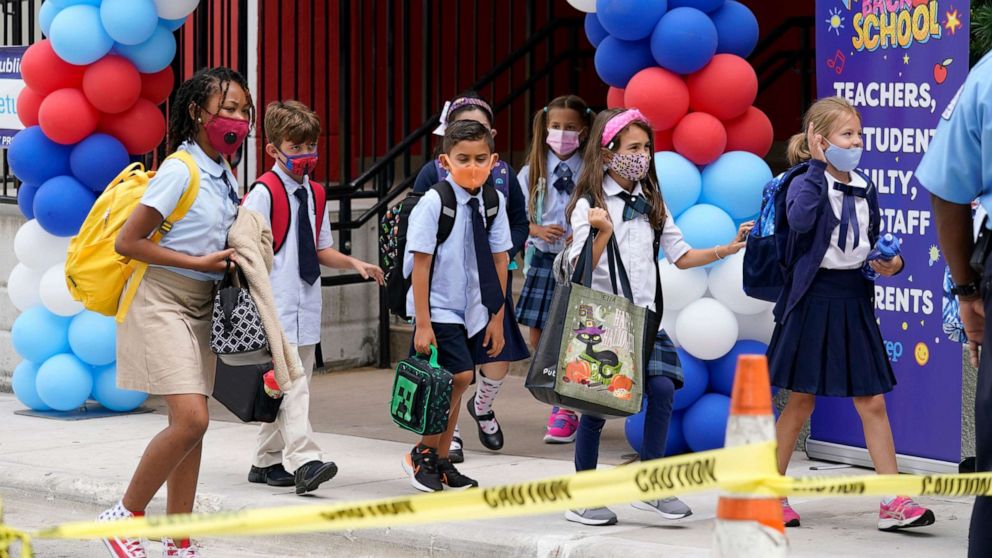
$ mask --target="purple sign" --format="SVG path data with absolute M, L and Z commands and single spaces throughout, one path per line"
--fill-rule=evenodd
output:
M 955 463 L 960 461 L 962 345 L 949 340 L 942 331 L 943 278 L 946 262 L 938 245 L 928 195 L 913 175 L 928 146 L 941 115 L 965 79 L 969 69 L 969 1 L 960 0 L 816 0 L 816 68 L 818 97 L 841 96 L 853 103 L 862 114 L 865 152 L 860 165 L 879 189 L 883 231 L 900 238 L 906 267 L 900 275 L 875 281 L 875 310 L 898 383 L 886 398 L 897 454 Z M 812 422 L 811 447 L 819 442 L 865 448 L 862 426 L 850 400 L 841 398 L 819 398 Z

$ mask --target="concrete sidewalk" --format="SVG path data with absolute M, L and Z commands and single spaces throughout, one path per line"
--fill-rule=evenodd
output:
M 385 529 L 259 538 L 255 552 L 275 556 L 408 556 L 412 553 L 431 556 L 536 556 L 571 557 L 708 556 L 717 495 L 708 493 L 684 498 L 696 513 L 683 521 L 671 522 L 626 506 L 614 506 L 621 523 L 616 527 L 594 528 L 567 523 L 560 514 Z M 0 496 L 5 487 L 44 497 L 108 506 L 119 498 L 148 440 L 166 424 L 164 415 L 150 414 L 70 422 L 13 415 L 21 406 L 12 395 L 0 395 L 3 433 L 0 437 Z M 414 438 L 395 429 L 396 441 L 329 433 L 316 434 L 318 442 L 340 468 L 339 476 L 309 497 L 297 497 L 291 489 L 275 489 L 246 482 L 257 426 L 215 419 L 207 435 L 197 503 L 198 512 L 362 500 L 414 493 L 400 467 L 400 458 L 410 447 Z M 930 498 L 924 502 L 937 513 L 937 525 L 916 531 L 895 534 L 876 531 L 877 499 L 867 498 L 835 498 L 831 499 L 793 499 L 793 504 L 803 516 L 804 528 L 788 530 L 793 556 L 964 556 L 971 505 L 970 499 Z M 566 474 L 573 471 L 571 460 L 519 455 L 471 451 L 461 469 L 487 486 Z M 356 380 L 352 374 L 319 375 L 315 407 L 327 409 L 359 398 L 343 385 Z M 370 399 L 385 408 L 385 391 L 366 390 L 378 396 L 362 398 L 366 413 L 351 418 L 379 424 L 383 409 L 367 407 Z M 617 427 L 622 433 L 622 421 L 611 421 L 610 427 L 607 461 L 618 461 Z M 514 406 L 500 397 L 509 439 L 522 438 L 513 424 L 519 417 L 506 411 Z M 811 474 L 810 463 L 797 454 L 791 474 Z M 212 547 L 222 551 L 224 539 L 203 541 L 208 558 Z M 79 518 L 52 513 L 51 524 Z M 92 543 L 80 543 L 80 556 L 91 556 Z M 861 470 L 845 469 L 828 474 L 862 474 Z M 161 496 L 151 506 L 152 513 L 163 508 Z M 461 422 L 468 428 L 467 441 L 475 436 L 470 422 Z M 532 403 L 538 417 L 547 411 Z M 559 457 L 571 448 L 553 448 Z

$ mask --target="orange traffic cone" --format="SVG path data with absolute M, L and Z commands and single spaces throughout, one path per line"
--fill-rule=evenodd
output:
M 778 498 L 736 494 L 719 498 L 714 536 L 714 556 L 730 558 L 773 558 L 786 556 L 788 549 L 781 504 Z M 776 440 L 767 362 L 765 356 L 745 355 L 739 358 L 732 394 L 724 447 L 733 447 Z

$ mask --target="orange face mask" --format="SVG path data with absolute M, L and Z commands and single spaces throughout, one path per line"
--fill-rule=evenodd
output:
M 441 162 L 451 175 L 454 181 L 461 187 L 471 190 L 475 190 L 482 187 L 488 179 L 493 165 L 492 157 L 487 164 L 483 165 L 472 162 L 462 165 L 455 165 L 446 155 L 442 154 Z

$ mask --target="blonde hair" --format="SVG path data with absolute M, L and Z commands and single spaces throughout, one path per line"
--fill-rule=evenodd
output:
M 844 98 L 836 96 L 819 99 L 808 109 L 803 118 L 801 131 L 790 138 L 787 150 L 787 155 L 790 165 L 794 165 L 812 158 L 808 142 L 807 133 L 812 122 L 814 134 L 819 134 L 826 138 L 836 127 L 842 118 L 852 115 L 857 116 L 860 122 L 861 116 L 857 109 Z
M 319 118 L 316 113 L 304 104 L 295 100 L 276 101 L 267 105 L 264 117 L 264 129 L 267 140 L 278 148 L 285 139 L 295 143 L 303 143 L 316 142 L 321 134 L 321 126 Z

